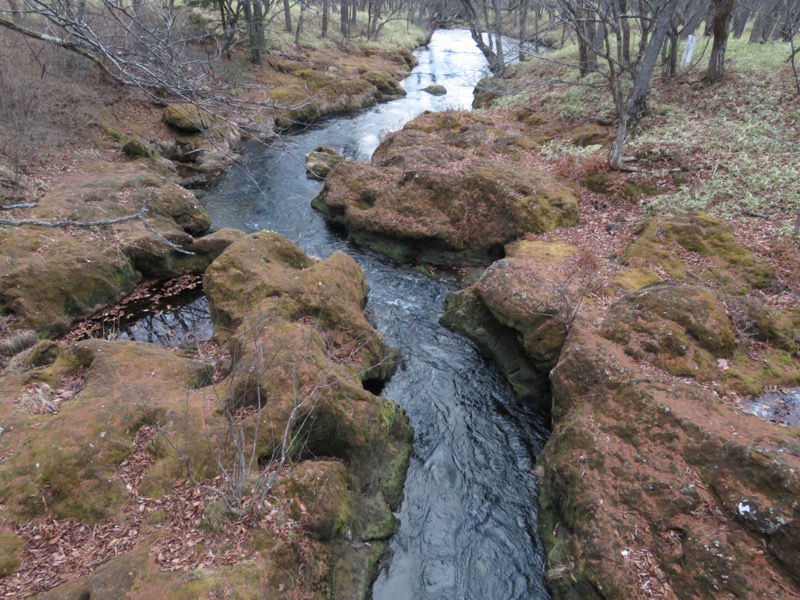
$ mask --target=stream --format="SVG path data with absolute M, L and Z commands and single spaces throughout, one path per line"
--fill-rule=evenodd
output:
M 330 229 L 310 204 L 322 185 L 305 177 L 304 156 L 318 145 L 330 146 L 349 158 L 368 161 L 383 135 L 397 129 L 424 110 L 469 109 L 475 84 L 484 74 L 485 61 L 467 31 L 436 31 L 429 45 L 415 52 L 420 63 L 402 83 L 408 94 L 405 98 L 346 115 L 325 120 L 270 147 L 254 144 L 244 147 L 244 165 L 233 169 L 203 201 L 216 227 L 235 227 L 251 232 L 266 228 L 283 234 L 312 256 L 323 257 L 341 249 L 357 260 L 369 280 L 368 318 L 391 345 L 401 348 L 403 364 L 381 392 L 406 410 L 416 435 L 402 503 L 397 513 L 400 522 L 373 588 L 374 600 L 499 600 L 548 598 L 543 582 L 544 556 L 537 534 L 537 485 L 532 474 L 533 458 L 546 441 L 548 417 L 517 403 L 504 378 L 470 341 L 438 325 L 446 294 L 458 287 L 455 277 L 445 274 L 439 281 L 348 243 L 338 231 Z M 446 86 L 448 94 L 437 98 L 421 90 L 434 83 Z M 189 306 L 202 313 L 203 298 Z

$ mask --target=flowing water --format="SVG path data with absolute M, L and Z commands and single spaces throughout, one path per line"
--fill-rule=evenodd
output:
M 310 207 L 310 200 L 322 189 L 320 183 L 306 179 L 302 158 L 317 145 L 328 145 L 352 159 L 368 160 L 383 135 L 398 128 L 422 111 L 470 107 L 475 82 L 484 75 L 484 60 L 466 31 L 437 31 L 428 46 L 416 52 L 419 64 L 402 84 L 408 93 L 406 98 L 322 122 L 271 147 L 252 145 L 245 149 L 245 166 L 233 169 L 204 201 L 216 227 L 230 226 L 250 231 L 270 229 L 288 237 L 313 256 L 325 257 L 335 250 L 344 250 L 362 266 L 369 280 L 368 317 L 389 343 L 402 349 L 402 365 L 381 393 L 404 407 L 415 430 L 414 446 L 401 507 L 397 513 L 400 523 L 373 589 L 375 600 L 499 600 L 548 598 L 543 583 L 544 557 L 536 532 L 538 492 L 532 472 L 532 455 L 539 452 L 547 436 L 546 417 L 518 404 L 503 377 L 468 340 L 438 325 L 446 294 L 456 288 L 453 280 L 433 280 L 409 268 L 349 244 Z M 449 94 L 438 98 L 421 90 L 434 82 L 446 86 Z

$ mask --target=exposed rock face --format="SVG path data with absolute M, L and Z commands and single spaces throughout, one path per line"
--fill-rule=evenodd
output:
M 484 264 L 503 255 L 503 245 L 528 232 L 543 232 L 576 223 L 578 216 L 578 204 L 567 185 L 546 174 L 521 169 L 509 156 L 525 147 L 524 140 L 500 136 L 476 117 L 459 113 L 440 113 L 421 117 L 407 125 L 402 131 L 387 137 L 373 155 L 372 164 L 345 162 L 332 173 L 313 205 L 334 223 L 345 227 L 353 240 L 399 260 L 448 265 Z M 487 148 L 477 154 L 466 149 Z
M 85 235 L 78 235 L 66 228 L 47 229 L 29 226 L 7 228 L 0 232 L 0 241 L 4 248 L 5 261 L 0 269 L 0 312 L 15 314 L 22 326 L 34 329 L 45 335 L 55 335 L 63 331 L 72 320 L 92 312 L 100 306 L 114 302 L 130 291 L 142 277 L 171 277 L 190 272 L 202 272 L 230 241 L 224 232 L 203 238 L 211 224 L 207 213 L 192 194 L 151 169 L 147 160 L 127 163 L 98 163 L 79 177 L 67 177 L 40 200 L 37 207 L 27 210 L 24 217 L 48 221 L 71 220 L 83 222 L 135 215 L 147 201 L 147 222 L 166 239 L 193 254 L 187 254 L 170 247 L 136 221 L 96 229 Z
M 554 430 L 538 462 L 541 479 L 540 532 L 548 554 L 548 585 L 555 599 L 636 598 L 644 588 L 667 598 L 737 597 L 762 598 L 795 596 L 800 590 L 800 531 L 796 498 L 800 490 L 800 445 L 792 431 L 746 414 L 724 398 L 748 385 L 758 394 L 767 385 L 790 385 L 800 381 L 794 338 L 789 333 L 790 314 L 723 292 L 764 284 L 767 271 L 751 253 L 737 244 L 724 226 L 702 215 L 684 215 L 659 224 L 648 220 L 622 258 L 627 262 L 648 264 L 663 273 L 691 273 L 686 282 L 654 283 L 653 270 L 620 271 L 613 285 L 600 285 L 585 297 L 579 315 L 570 321 L 566 337 L 540 336 L 542 312 L 555 321 L 561 315 L 544 301 L 541 292 L 574 271 L 569 252 L 540 243 L 528 247 L 529 254 L 509 249 L 509 257 L 490 268 L 476 284 L 450 298 L 445 320 L 475 338 L 498 357 L 518 393 L 525 392 L 524 364 L 504 361 L 503 348 L 513 345 L 524 353 L 529 371 L 546 372 L 549 356 L 558 359 L 550 374 Z M 762 342 L 756 345 L 734 335 L 734 321 L 742 316 Z M 700 273 L 717 273 L 716 288 L 697 286 Z M 611 295 L 609 307 L 592 299 L 601 289 Z M 683 261 L 694 252 L 707 258 L 698 271 L 698 260 Z M 580 292 L 581 288 L 565 290 L 565 298 Z
M 345 160 L 344 158 L 334 150 L 326 146 L 319 146 L 307 155 L 305 163 L 307 175 L 316 179 L 325 180 L 333 168 Z
M 569 297 L 577 292 L 577 283 L 559 279 L 560 274 L 553 269 L 575 255 L 577 249 L 557 242 L 553 243 L 522 241 L 506 247 L 508 257 L 495 263 L 487 269 L 479 281 L 465 290 L 448 296 L 446 310 L 442 318 L 443 323 L 475 339 L 501 366 L 518 396 L 540 404 L 544 410 L 549 408 L 549 391 L 548 374 L 555 365 L 568 330 L 569 322 L 574 316 Z

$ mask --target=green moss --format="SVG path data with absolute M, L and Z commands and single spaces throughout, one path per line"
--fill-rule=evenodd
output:
M 208 130 L 216 123 L 216 119 L 207 112 L 195 105 L 190 103 L 183 103 L 181 104 L 173 104 L 166 107 L 163 112 L 163 121 L 168 125 L 181 131 L 192 132 L 202 132 Z
M 4 531 L 0 530 L 0 577 L 6 577 L 12 575 L 21 564 L 21 556 L 24 545 L 23 541 L 16 535 L 9 531 Z
M 702 213 L 696 213 L 667 219 L 648 219 L 637 232 L 637 239 L 621 254 L 621 263 L 632 266 L 659 266 L 675 277 L 683 279 L 688 278 L 690 273 L 701 280 L 720 285 L 730 293 L 743 294 L 753 288 L 761 289 L 774 280 L 774 273 L 766 261 L 759 259 L 749 250 L 738 244 L 729 229 L 723 224 Z M 684 249 L 704 257 L 713 264 L 712 268 L 688 266 L 682 262 L 672 244 L 676 244 Z
M 612 278 L 611 288 L 626 292 L 637 291 L 648 286 L 662 281 L 662 278 L 652 270 L 644 268 L 634 268 L 630 269 L 626 269 L 615 274 Z
M 382 71 L 369 71 L 362 74 L 362 78 L 377 88 L 379 100 L 387 100 L 402 97 L 406 95 L 405 91 L 394 76 L 390 73 Z
M 275 490 L 276 495 L 286 498 L 293 518 L 302 523 L 304 529 L 314 538 L 321 541 L 327 541 L 343 535 L 352 527 L 355 514 L 353 496 L 349 490 L 346 470 L 341 463 L 329 461 L 306 461 L 292 467 L 288 475 L 280 481 Z
M 729 369 L 725 371 L 723 378 L 723 385 L 728 388 L 743 396 L 760 396 L 768 386 L 794 386 L 800 384 L 800 371 L 797 367 L 794 356 L 785 350 L 772 348 L 764 350 L 756 351 L 754 355 L 746 349 L 739 350 L 734 356 Z

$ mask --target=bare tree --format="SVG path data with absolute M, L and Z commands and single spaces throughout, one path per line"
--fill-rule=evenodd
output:
M 734 0 L 712 0 L 713 12 L 713 17 L 711 25 L 714 38 L 712 50 L 707 70 L 706 79 L 707 83 L 714 83 L 725 77 L 725 57 L 728 39 L 730 32 L 733 12 L 735 4 Z
M 502 76 L 505 70 L 505 60 L 503 44 L 503 37 L 502 16 L 500 0 L 491 0 L 491 17 L 489 10 L 488 0 L 477 0 L 481 4 L 476 4 L 475 0 L 461 0 L 469 25 L 471 36 L 486 59 L 491 73 L 495 76 Z

